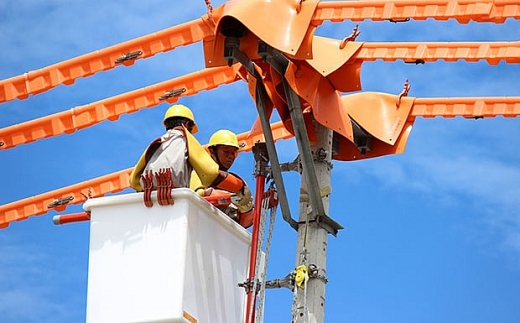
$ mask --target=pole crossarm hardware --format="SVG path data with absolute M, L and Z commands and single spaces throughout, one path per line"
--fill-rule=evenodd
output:
M 271 174 L 275 182 L 279 196 L 279 202 L 283 219 L 293 228 L 297 230 L 298 226 L 297 222 L 291 217 L 291 215 L 280 165 L 274 142 L 275 142 L 271 128 L 269 125 L 269 116 L 267 115 L 265 103 L 267 98 L 266 91 L 261 81 L 261 77 L 257 73 L 254 67 L 254 63 L 239 49 L 240 42 L 238 38 L 234 37 L 227 37 L 225 43 L 224 54 L 224 58 L 228 61 L 228 65 L 238 62 L 244 66 L 249 74 L 257 81 L 255 88 L 256 97 L 255 102 L 265 139 L 267 154 L 268 159 L 271 164 Z M 260 158 L 259 152 L 254 158 Z
M 309 141 L 299 97 L 289 85 L 285 76 L 285 74 L 289 61 L 283 54 L 264 43 L 260 42 L 259 47 L 260 51 L 258 54 L 266 60 L 281 76 L 294 131 L 294 134 L 297 144 L 304 175 L 309 187 L 309 196 L 314 214 L 315 214 L 317 224 L 335 236 L 339 230 L 344 228 L 336 222 L 325 213 L 319 187 L 316 173 L 313 162 L 313 155 L 310 146 Z
M 306 179 L 309 184 L 309 195 L 313 211 L 316 217 L 316 222 L 330 233 L 336 236 L 337 232 L 343 227 L 330 218 L 324 211 L 314 165 L 307 132 L 302 111 L 297 94 L 291 89 L 286 80 L 284 75 L 289 61 L 285 56 L 271 47 L 261 41 L 258 47 L 260 56 L 265 58 L 267 62 L 275 68 L 282 78 L 293 125 L 294 133 L 303 167 L 303 172 Z M 239 38 L 230 36 L 225 38 L 224 57 L 228 62 L 228 66 L 236 61 L 242 64 L 251 75 L 257 80 L 256 87 L 256 103 L 262 126 L 265 130 L 267 149 L 272 165 L 274 179 L 280 193 L 280 203 L 283 214 L 288 214 L 289 210 L 287 202 L 281 174 L 281 170 L 273 140 L 268 126 L 269 122 L 264 103 L 267 97 L 264 94 L 265 90 L 260 77 L 254 67 L 254 63 L 240 49 L 240 42 Z M 290 223 L 293 228 L 298 225 L 292 223 L 292 219 L 285 215 L 284 219 Z
M 256 166 L 255 169 L 255 176 L 257 172 L 266 176 L 266 180 L 270 176 L 274 178 L 272 167 L 269 166 L 270 162 L 267 142 L 258 142 L 253 146 L 252 150 Z M 297 223 L 291 216 L 286 195 L 284 194 L 283 198 L 285 199 L 284 208 L 282 212 L 282 216 L 285 221 L 293 228 L 297 231 Z M 283 181 L 280 177 L 280 181 L 282 184 L 283 190 L 285 193 L 285 188 L 283 185 Z M 280 176 L 282 171 L 280 166 L 276 167 L 275 165 L 275 169 L 280 168 Z M 277 141 L 276 140 L 273 136 L 273 141 Z M 278 198 L 280 200 L 280 194 Z M 276 184 L 276 178 L 275 181 Z
M 265 282 L 265 288 L 273 289 L 276 288 L 287 288 L 291 290 L 294 288 L 295 280 L 294 281 L 295 276 L 295 272 L 293 271 L 283 278 L 269 280 Z

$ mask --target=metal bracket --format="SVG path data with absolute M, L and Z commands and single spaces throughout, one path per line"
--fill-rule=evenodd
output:
M 423 65 L 425 64 L 425 60 L 423 59 L 417 59 L 413 61 L 406 61 L 403 63 L 410 64 L 417 64 L 415 65 L 423 64 Z
M 309 192 L 309 196 L 312 208 L 316 216 L 317 224 L 336 237 L 338 230 L 343 229 L 343 227 L 325 214 L 324 207 L 319 188 L 316 172 L 313 161 L 313 157 L 305 124 L 299 98 L 295 91 L 291 88 L 285 76 L 285 72 L 289 64 L 289 59 L 275 49 L 262 42 L 258 46 L 259 52 L 259 56 L 272 66 L 280 75 L 282 79 L 288 107 L 290 113 L 294 131 L 294 136 L 296 140 L 298 147 L 305 177 Z
M 319 279 L 323 281 L 324 283 L 328 283 L 328 278 L 327 280 L 326 276 L 322 275 L 319 274 L 319 268 L 318 266 L 314 264 L 310 264 L 308 267 L 308 270 L 309 278 Z
M 64 197 L 57 199 L 54 200 L 53 203 L 50 204 L 46 207 L 51 208 L 55 208 L 55 207 L 68 204 L 70 201 L 74 200 L 74 197 L 72 196 L 67 196 L 69 197 Z
M 266 143 L 264 142 L 256 142 L 252 148 L 252 150 L 255 162 L 255 170 L 253 175 L 262 175 L 266 176 L 269 175 L 270 169 L 268 166 L 269 160 Z
M 401 19 L 387 19 L 391 22 L 394 23 L 398 23 L 409 22 L 410 20 L 410 18 L 405 18 Z
M 182 89 L 178 89 L 167 92 L 159 97 L 159 100 L 165 100 L 173 97 L 178 96 L 186 92 L 186 88 L 180 88 Z
M 231 65 L 235 62 L 239 62 L 251 75 L 257 79 L 256 94 L 256 105 L 265 139 L 266 148 L 268 157 L 271 164 L 271 173 L 276 185 L 279 197 L 279 202 L 283 218 L 293 229 L 298 230 L 298 224 L 291 216 L 288 202 L 278 157 L 274 143 L 274 140 L 268 117 L 266 112 L 265 103 L 268 97 L 261 78 L 254 68 L 254 63 L 239 49 L 241 40 L 237 37 L 230 36 L 225 38 L 224 57 Z
M 292 162 L 289 162 L 280 164 L 281 170 L 282 172 L 295 171 L 301 174 L 302 172 L 302 168 L 300 158 L 298 155 Z
M 244 282 L 236 284 L 240 287 L 244 288 L 246 293 L 248 293 L 252 290 L 253 284 L 253 283 L 249 278 L 244 281 Z
M 371 150 L 372 146 L 372 136 L 364 130 L 361 127 L 361 126 L 352 119 L 351 118 L 351 123 L 353 131 L 354 137 L 354 142 L 359 151 L 360 151 L 362 155 L 364 155 L 369 151 Z
M 265 288 L 287 288 L 291 290 L 295 289 L 294 288 L 295 280 L 295 274 L 296 273 L 292 272 L 288 274 L 288 275 L 281 279 L 277 279 L 269 280 L 265 282 Z
M 136 52 L 127 53 L 123 55 L 119 58 L 115 60 L 115 63 L 121 63 L 130 60 L 134 59 L 143 54 L 143 52 L 141 51 L 134 51 Z

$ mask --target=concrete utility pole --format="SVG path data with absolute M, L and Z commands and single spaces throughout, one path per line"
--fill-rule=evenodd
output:
M 308 185 L 302 173 L 299 216 L 300 225 L 298 231 L 297 255 L 296 266 L 305 265 L 311 278 L 306 283 L 304 288 L 297 287 L 297 292 L 294 300 L 293 323 L 324 323 L 326 272 L 327 240 L 328 232 L 316 223 L 316 216 L 312 209 L 308 195 Z M 314 159 L 314 165 L 319 188 L 322 198 L 324 210 L 327 215 L 329 209 L 330 179 L 332 166 L 331 162 L 332 148 L 332 131 L 315 122 L 314 126 L 318 139 L 316 143 L 310 143 Z

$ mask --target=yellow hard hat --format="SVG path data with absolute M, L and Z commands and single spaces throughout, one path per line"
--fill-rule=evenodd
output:
M 187 107 L 183 105 L 179 104 L 177 104 L 170 107 L 169 107 L 165 114 L 163 121 L 163 125 L 165 121 L 165 120 L 172 117 L 183 117 L 188 119 L 192 121 L 194 125 L 192 130 L 191 133 L 194 134 L 198 132 L 198 128 L 195 121 L 192 111 Z
M 209 141 L 208 146 L 209 147 L 220 145 L 232 146 L 238 149 L 239 148 L 237 135 L 234 133 L 228 130 L 218 130 L 218 131 L 214 133 L 211 137 Z

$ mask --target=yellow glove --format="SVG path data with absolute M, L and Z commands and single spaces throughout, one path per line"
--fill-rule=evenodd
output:
M 236 194 L 236 199 L 234 199 L 233 203 L 238 209 L 240 213 L 246 213 L 250 211 L 253 207 L 253 200 L 251 192 L 248 187 L 245 184 L 241 191 L 240 189 Z

